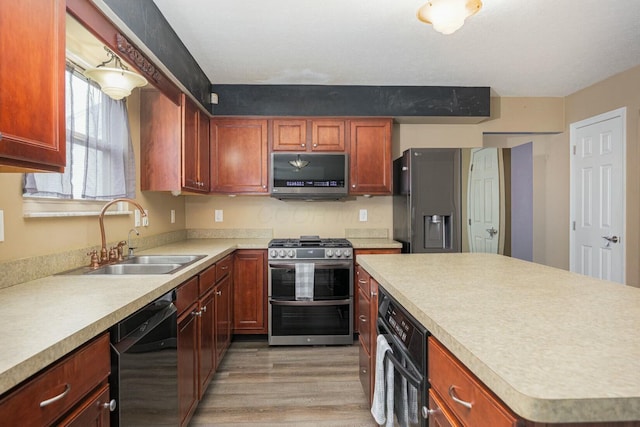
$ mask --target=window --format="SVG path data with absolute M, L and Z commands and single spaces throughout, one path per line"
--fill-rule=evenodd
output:
M 67 166 L 64 173 L 45 173 L 25 174 L 23 196 L 39 201 L 44 199 L 85 200 L 109 200 L 120 197 L 135 198 L 135 163 L 125 100 L 114 100 L 110 98 L 78 71 L 68 66 L 66 73 L 66 126 Z

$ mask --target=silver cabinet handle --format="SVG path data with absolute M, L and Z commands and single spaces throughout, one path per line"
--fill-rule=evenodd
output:
M 109 402 L 107 402 L 102 405 L 103 407 L 103 408 L 107 409 L 111 412 L 113 412 L 116 408 L 117 406 L 116 401 L 117 400 L 113 399 Z
M 366 284 L 367 282 L 367 281 L 362 279 L 358 279 L 358 282 L 362 284 Z
M 464 401 L 460 399 L 456 396 L 455 395 L 454 391 L 456 387 L 453 385 L 451 385 L 448 390 L 448 393 L 452 400 L 457 403 L 469 409 L 473 408 L 472 407 L 472 403 L 465 401 Z
M 200 315 L 205 312 L 207 311 L 207 306 L 204 306 L 200 311 Z
M 373 297 L 377 296 L 377 292 L 373 291 L 370 292 L 371 297 Z
M 195 311 L 191 312 L 191 315 L 196 317 L 201 316 L 202 316 L 202 310 L 197 310 L 199 311 Z
M 364 315 L 360 315 L 359 318 L 359 319 L 361 322 L 365 322 L 366 324 L 367 320 L 366 317 Z
M 222 293 L 222 291 L 216 291 L 216 295 L 220 296 Z
M 71 385 L 67 383 L 66 385 L 65 383 L 65 390 L 60 394 L 56 396 L 46 400 L 40 402 L 39 406 L 41 407 L 45 407 L 58 401 L 62 399 L 69 393 L 71 389 Z

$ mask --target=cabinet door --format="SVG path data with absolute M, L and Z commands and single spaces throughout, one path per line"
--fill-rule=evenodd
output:
M 266 261 L 266 250 L 238 250 L 235 256 L 233 276 L 234 280 L 233 293 L 233 313 L 234 333 L 241 334 L 267 334 L 266 306 L 267 302 Z
M 196 408 L 198 400 L 198 335 L 197 318 L 198 316 L 197 305 L 192 305 L 178 320 L 178 388 L 180 419 L 180 426 L 187 425 Z
M 186 190 L 205 193 L 209 191 L 209 119 L 196 105 L 183 94 L 182 100 L 182 187 Z
M 311 151 L 345 151 L 345 120 L 329 119 L 316 119 L 311 122 Z
M 110 415 L 109 404 L 110 400 L 108 383 L 90 396 L 77 408 L 63 420 L 56 424 L 59 427 L 108 427 L 110 424 Z
M 201 400 L 207 387 L 214 374 L 216 365 L 216 356 L 214 338 L 214 330 L 216 315 L 216 311 L 214 305 L 214 300 L 215 292 L 212 290 L 201 298 L 200 303 L 199 322 L 200 326 L 199 331 L 199 391 L 198 395 Z
M 429 427 L 461 427 L 462 425 L 449 411 L 446 406 L 432 388 L 429 391 L 429 406 L 430 410 L 428 418 L 429 423 Z
M 22 0 L 0 2 L 0 49 L 2 56 L 0 63 L 0 170 L 15 171 L 37 170 L 61 172 L 65 168 L 66 158 L 65 121 L 65 0 Z
M 231 193 L 268 193 L 268 170 L 267 120 L 255 119 L 220 119 L 214 118 L 211 122 L 211 180 L 212 192 Z
M 356 195 L 367 194 L 387 195 L 391 193 L 392 186 L 391 167 L 392 163 L 391 154 L 391 119 L 377 119 L 375 120 L 354 120 L 350 122 L 350 194 Z
M 272 151 L 307 151 L 307 121 L 303 119 L 275 119 L 271 121 L 272 123 Z
M 140 183 L 142 191 L 181 191 L 181 186 L 181 125 L 181 107 L 173 102 L 159 91 L 154 89 L 143 89 L 140 93 Z
M 215 335 L 216 363 L 216 368 L 218 367 L 231 341 L 231 280 L 231 276 L 227 275 L 215 288 Z

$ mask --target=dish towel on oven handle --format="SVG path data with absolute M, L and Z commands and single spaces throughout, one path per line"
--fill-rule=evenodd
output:
M 315 264 L 311 263 L 297 263 L 295 266 L 295 300 L 300 301 L 309 301 L 313 300 L 314 294 L 314 284 Z
M 396 376 L 395 383 L 396 388 L 395 393 L 395 412 L 399 425 L 403 427 L 410 425 L 414 425 L 418 423 L 418 409 L 417 388 L 402 375 Z M 401 355 L 402 358 L 400 362 L 404 368 L 408 368 L 407 360 L 405 356 Z
M 381 333 L 377 338 L 376 364 L 375 371 L 375 378 L 374 393 L 371 412 L 378 425 L 385 425 L 385 427 L 394 427 L 394 367 L 392 361 L 386 357 L 387 352 L 393 353 L 387 340 Z

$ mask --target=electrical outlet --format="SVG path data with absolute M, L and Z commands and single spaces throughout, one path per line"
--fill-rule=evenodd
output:
M 367 209 L 360 209 L 359 214 L 359 220 L 360 222 L 364 222 L 368 221 L 368 213 Z
M 175 223 L 175 210 L 172 209 L 170 212 L 170 223 L 173 224 Z
M 3 210 L 0 210 L 0 242 L 4 242 L 4 214 Z
M 141 212 L 137 209 L 135 209 L 134 212 L 134 227 L 140 227 L 141 225 Z
M 149 226 L 149 217 L 148 210 L 145 209 L 145 214 L 147 214 L 143 217 L 142 218 L 142 226 L 147 227 Z
M 215 214 L 214 218 L 215 222 L 223 222 L 223 210 L 215 210 Z

